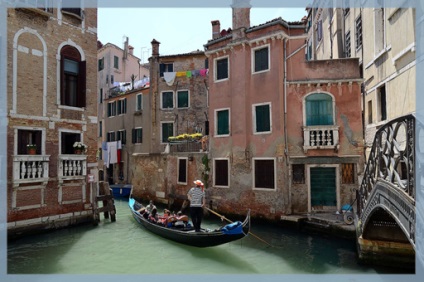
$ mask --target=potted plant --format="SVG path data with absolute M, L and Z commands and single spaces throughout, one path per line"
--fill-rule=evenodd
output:
M 87 146 L 81 142 L 75 142 L 73 145 L 75 155 L 76 154 L 82 154 L 86 152 Z
M 36 150 L 37 146 L 36 144 L 27 144 L 27 153 L 30 155 L 34 155 L 36 154 Z

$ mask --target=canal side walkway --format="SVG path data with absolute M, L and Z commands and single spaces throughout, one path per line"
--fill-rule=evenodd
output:
M 345 223 L 344 218 L 344 214 L 340 213 L 332 212 L 321 212 L 317 213 L 293 215 L 282 216 L 281 221 L 283 225 L 293 226 L 305 231 L 330 235 L 337 237 L 351 239 L 356 239 L 356 234 L 355 225 Z

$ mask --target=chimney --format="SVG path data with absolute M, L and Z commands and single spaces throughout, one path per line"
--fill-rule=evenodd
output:
M 128 46 L 129 52 L 129 54 L 133 55 L 133 53 L 134 47 L 130 45 Z
M 215 21 L 211 21 L 212 27 L 212 39 L 215 39 L 220 37 L 220 21 L 218 20 L 213 20 Z
M 237 30 L 241 28 L 245 28 L 245 29 L 250 27 L 250 10 L 251 6 L 250 4 L 250 0 L 233 0 L 233 4 L 231 5 L 232 9 L 232 30 Z
M 156 40 L 154 38 L 151 43 L 152 47 L 152 56 L 155 57 L 159 56 L 159 44 L 161 43 Z

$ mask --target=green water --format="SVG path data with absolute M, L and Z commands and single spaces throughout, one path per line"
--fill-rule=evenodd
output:
M 7 268 L 9 274 L 370 274 L 395 273 L 399 270 L 362 266 L 357 263 L 354 242 L 347 240 L 340 240 L 317 235 L 311 235 L 278 227 L 254 224 L 250 231 L 275 247 L 270 247 L 254 237 L 250 236 L 238 241 L 211 248 L 198 248 L 186 246 L 163 239 L 145 230 L 133 219 L 126 200 L 116 200 L 117 216 L 116 223 L 102 217 L 101 222 L 97 227 L 87 225 L 56 231 L 51 233 L 27 237 L 8 244 L 8 263 Z M 221 222 L 211 216 L 201 226 L 214 228 Z

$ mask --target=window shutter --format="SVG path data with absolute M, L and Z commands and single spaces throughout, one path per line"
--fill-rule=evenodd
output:
M 81 61 L 79 65 L 79 72 L 80 70 L 78 77 L 78 85 L 79 89 L 78 102 L 77 102 L 79 107 L 86 107 L 86 61 Z
M 136 130 L 134 129 L 132 129 L 132 142 L 133 144 L 136 143 Z
M 165 72 L 165 64 L 161 63 L 159 66 L 160 72 L 160 77 L 163 77 L 163 73 Z

